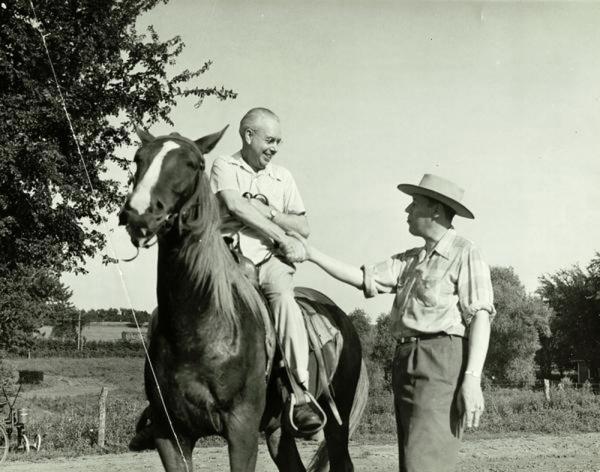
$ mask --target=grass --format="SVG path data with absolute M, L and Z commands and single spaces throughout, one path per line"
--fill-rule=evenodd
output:
M 491 388 L 484 392 L 486 407 L 479 429 L 475 431 L 467 431 L 465 436 L 480 437 L 503 437 L 507 435 L 522 433 L 556 434 L 600 432 L 600 396 L 587 389 L 563 388 L 565 389 L 552 388 L 550 401 L 546 400 L 542 391 L 526 389 Z M 375 392 L 371 392 L 366 412 L 359 427 L 356 439 L 381 441 L 381 437 L 396 438 L 392 393 L 386 390 Z
M 60 358 L 14 359 L 5 362 L 15 370 L 40 370 L 44 372 L 44 382 L 40 385 L 24 385 L 21 396 L 17 400 L 15 408 L 27 407 L 30 413 L 26 428 L 30 437 L 39 432 L 42 437 L 42 451 L 36 455 L 37 459 L 59 456 L 69 456 L 102 452 L 95 444 L 98 421 L 98 398 L 102 386 L 108 386 L 109 390 L 106 407 L 106 436 L 107 450 L 111 452 L 123 452 L 127 450 L 127 444 L 133 435 L 137 417 L 146 405 L 143 384 L 143 372 L 144 358 Z M 14 459 L 19 454 L 10 454 Z M 81 390 L 84 394 L 76 394 Z
M 41 358 L 37 359 L 17 359 L 5 361 L 16 370 L 36 369 L 44 371 L 45 379 L 41 386 L 25 386 L 24 396 L 17 401 L 16 408 L 26 407 L 30 410 L 28 431 L 42 433 L 43 447 L 37 458 L 69 456 L 102 452 L 95 444 L 98 415 L 98 396 L 102 385 L 110 386 L 107 401 L 106 436 L 107 450 L 111 452 L 124 452 L 133 433 L 137 417 L 146 404 L 143 388 L 143 358 Z M 550 402 L 544 398 L 543 392 L 524 389 L 489 389 L 485 391 L 486 410 L 479 431 L 465 434 L 472 437 L 502 437 L 525 433 L 571 433 L 600 431 L 600 397 L 589 390 L 566 387 L 562 390 L 552 389 Z M 385 388 L 383 382 L 372 382 L 375 388 L 371 391 L 367 409 L 354 439 L 364 443 L 389 443 L 395 441 L 395 422 L 391 392 Z M 222 440 L 210 439 L 201 444 L 222 444 Z M 86 393 L 78 394 L 79 389 Z
M 49 358 L 27 359 L 12 359 L 7 362 L 16 370 L 42 370 L 46 377 L 51 376 L 70 379 L 94 379 L 96 383 L 117 386 L 114 393 L 121 394 L 143 394 L 143 374 L 144 358 L 136 357 L 125 357 L 123 358 Z M 41 384 L 41 389 L 49 385 Z
M 82 336 L 88 341 L 113 341 L 122 339 L 122 332 L 130 333 L 137 339 L 139 335 L 137 328 L 131 327 L 129 323 L 125 322 L 94 322 L 83 327 L 82 332 Z M 146 334 L 147 328 L 145 327 L 141 327 L 142 334 Z

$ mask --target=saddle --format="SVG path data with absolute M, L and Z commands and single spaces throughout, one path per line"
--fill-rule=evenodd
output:
M 315 399 L 323 396 L 327 402 L 337 422 L 341 425 L 342 423 L 330 385 L 338 364 L 343 345 L 343 338 L 340 331 L 336 328 L 329 318 L 318 310 L 319 305 L 334 304 L 327 297 L 315 290 L 298 286 L 295 290 L 295 298 L 302 312 L 309 341 L 309 392 L 303 392 L 296 382 L 295 377 L 289 370 L 279 342 L 275 337 L 275 349 L 271 346 L 274 332 L 274 323 L 272 314 L 265 300 L 268 311 L 269 319 L 264 319 L 266 330 L 266 343 L 268 358 L 266 369 L 268 379 L 271 372 L 276 350 L 278 350 L 288 381 L 286 387 L 288 400 L 285 418 L 292 433 L 298 436 L 311 436 L 324 427 L 327 419 L 325 414 Z M 300 432 L 294 423 L 292 416 L 293 406 L 301 394 L 307 394 L 322 420 L 322 424 L 317 430 L 309 432 Z M 229 247 L 233 257 L 244 274 L 261 294 L 258 279 L 258 269 L 254 263 L 242 254 L 230 238 L 224 238 Z

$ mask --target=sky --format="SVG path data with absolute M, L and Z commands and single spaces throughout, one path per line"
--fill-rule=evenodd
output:
M 295 178 L 308 211 L 312 244 L 333 256 L 359 266 L 423 244 L 408 233 L 405 209 L 411 199 L 397 190 L 398 183 L 418 183 L 425 172 L 451 179 L 465 189 L 464 203 L 476 215 L 476 220 L 455 219 L 456 231 L 475 242 L 491 266 L 512 266 L 529 292 L 536 290 L 539 277 L 578 264 L 585 266 L 600 248 L 600 42 L 600 5 L 589 3 L 422 3 L 383 1 L 213 1 L 173 0 L 140 17 L 138 30 L 152 24 L 163 40 L 179 34 L 187 45 L 172 72 L 197 68 L 210 58 L 214 65 L 197 83 L 206 87 L 223 85 L 238 92 L 238 99 L 221 102 L 209 98 L 197 109 L 192 99 L 180 101 L 171 116 L 175 127 L 159 124 L 149 130 L 156 135 L 176 131 L 194 140 L 230 124 L 230 128 L 208 159 L 209 167 L 216 156 L 236 152 L 240 147 L 238 122 L 247 110 L 258 105 L 272 109 L 281 119 L 284 141 L 274 162 L 289 169 Z M 80 308 L 132 307 L 149 311 L 155 306 L 156 248 L 143 251 L 135 261 L 104 267 L 98 258 L 88 261 L 86 276 L 65 275 L 62 280 L 73 290 L 73 303 Z M 365 301 L 360 291 L 336 281 L 308 262 L 299 265 L 296 282 L 323 291 L 347 311 L 362 307 L 373 319 L 390 309 L 393 297 L 386 295 Z M 116 226 L 116 214 L 107 225 L 110 242 L 107 253 L 126 259 L 136 253 L 123 228 Z M 122 154 L 133 157 L 132 149 L 124 149 Z

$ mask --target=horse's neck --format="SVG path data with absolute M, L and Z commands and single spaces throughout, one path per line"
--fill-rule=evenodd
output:
M 189 242 L 172 240 L 159 243 L 158 260 L 157 287 L 160 301 L 160 295 L 166 295 L 175 304 L 179 304 L 183 301 L 199 306 L 204 304 L 210 299 L 209 294 L 212 283 L 212 271 L 204 271 L 198 276 L 198 268 L 193 265 L 200 263 L 196 258 L 186 257 L 185 251 L 189 251 Z M 167 301 L 163 298 L 163 304 Z
M 193 312 L 194 323 L 203 318 L 212 316 L 218 319 L 217 324 L 223 323 L 230 326 L 237 324 L 234 298 L 237 294 L 235 281 L 239 279 L 238 269 L 234 264 L 228 251 L 219 234 L 206 234 L 203 240 L 191 239 L 175 241 L 171 240 L 162 241 L 159 246 L 158 279 L 158 289 L 159 305 L 168 306 L 167 312 L 171 314 L 176 313 L 184 317 Z
M 190 213 L 182 228 L 173 228 L 169 234 L 162 238 L 159 246 L 158 285 L 159 309 L 163 304 L 169 317 L 175 315 L 181 318 L 172 323 L 180 323 L 191 315 L 193 325 L 198 327 L 199 319 L 212 318 L 211 322 L 228 330 L 234 337 L 240 326 L 240 313 L 253 314 L 259 319 L 264 308 L 263 304 L 251 285 L 234 262 L 220 234 L 220 219 L 217 201 L 208 184 L 208 181 L 204 175 L 200 179 L 196 201 L 187 207 Z

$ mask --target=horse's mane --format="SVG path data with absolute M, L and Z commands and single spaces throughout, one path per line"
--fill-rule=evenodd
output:
M 210 187 L 208 179 L 204 172 L 199 172 L 194 194 L 183 206 L 179 215 L 179 231 L 185 238 L 181 257 L 188 271 L 187 275 L 191 280 L 192 288 L 197 289 L 203 286 L 210 295 L 210 301 L 217 313 L 225 317 L 232 327 L 239 327 L 239 317 L 244 315 L 246 310 L 250 310 L 259 322 L 264 322 L 260 311 L 266 309 L 260 296 L 238 267 L 223 239 L 220 232 L 221 221 L 218 202 Z

